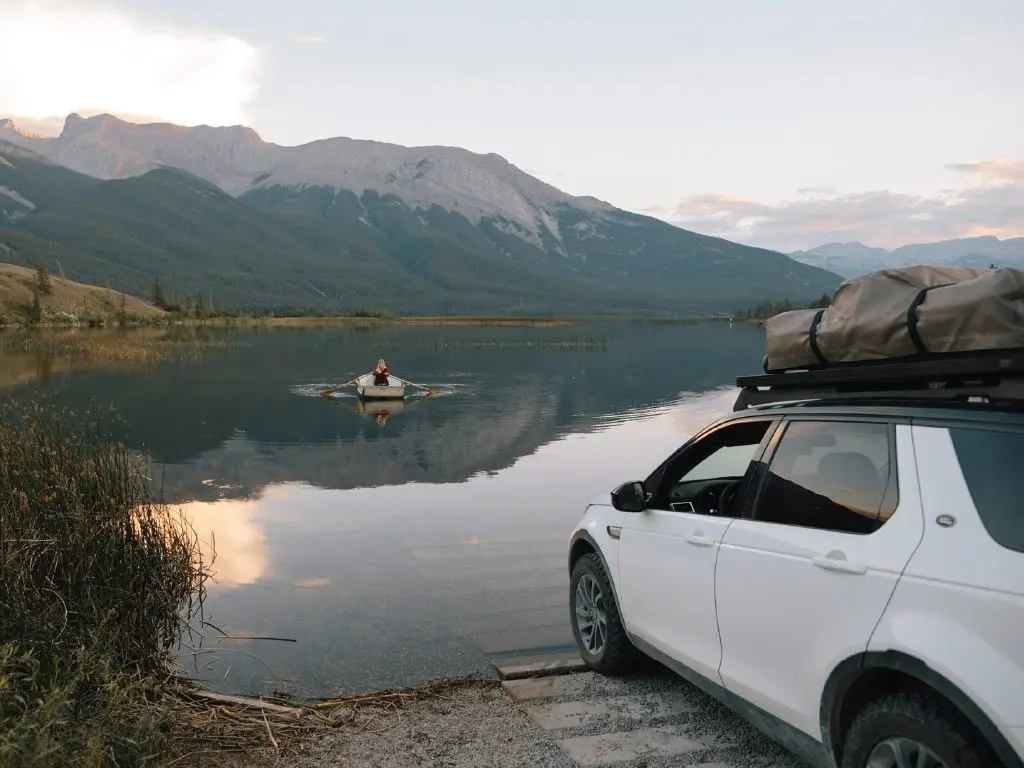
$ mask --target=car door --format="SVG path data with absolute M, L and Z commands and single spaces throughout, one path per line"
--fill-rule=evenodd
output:
M 743 480 L 776 421 L 768 418 L 721 425 L 686 445 L 647 480 L 650 499 L 644 512 L 624 515 L 619 544 L 618 588 L 623 619 L 631 634 L 710 679 L 720 682 L 718 671 L 721 654 L 715 610 L 714 579 L 715 561 L 724 532 L 735 518 L 721 514 L 718 495 L 724 487 Z
M 923 523 L 910 425 L 868 420 L 792 419 L 783 424 L 765 455 L 768 464 L 757 472 L 762 480 L 746 515 L 727 529 L 719 554 L 715 587 L 722 646 L 721 677 L 726 688 L 815 738 L 820 738 L 819 706 L 825 682 L 837 663 L 865 649 L 901 574 L 923 536 Z

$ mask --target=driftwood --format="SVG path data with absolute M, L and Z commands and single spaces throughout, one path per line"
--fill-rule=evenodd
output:
M 237 706 L 258 709 L 282 715 L 296 717 L 300 716 L 303 712 L 303 708 L 277 704 L 260 699 L 218 693 L 198 688 L 194 688 L 188 691 L 187 695 L 209 701 L 216 704 Z

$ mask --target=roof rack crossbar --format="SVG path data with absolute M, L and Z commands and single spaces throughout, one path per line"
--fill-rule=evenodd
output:
M 800 371 L 739 377 L 736 382 L 741 391 L 734 406 L 734 412 L 748 407 L 783 402 L 834 399 L 964 399 L 974 396 L 984 396 L 994 399 L 1024 402 L 1024 349 L 1005 352 L 918 360 L 847 365 L 825 369 Z

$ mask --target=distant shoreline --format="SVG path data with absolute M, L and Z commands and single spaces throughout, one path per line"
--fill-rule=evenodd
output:
M 354 316 L 348 315 L 330 316 L 302 315 L 280 316 L 219 316 L 206 318 L 165 316 L 153 319 L 129 318 L 123 326 L 114 319 L 103 323 L 41 322 L 0 322 L 0 333 L 15 331 L 101 331 L 122 330 L 127 331 L 158 328 L 193 327 L 240 328 L 359 327 L 410 326 L 513 327 L 542 328 L 575 325 L 598 324 L 683 325 L 705 322 L 732 322 L 736 324 L 759 323 L 760 319 L 747 317 L 705 316 L 677 317 L 673 318 L 617 315 L 536 317 L 476 316 Z
M 248 327 L 269 326 L 278 327 L 320 325 L 353 326 L 377 326 L 394 325 L 417 326 L 498 326 L 521 327 L 548 327 L 599 323 L 672 325 L 714 321 L 727 323 L 731 318 L 719 316 L 699 316 L 674 318 L 638 317 L 623 315 L 532 317 L 478 316 L 396 316 L 374 317 L 348 316 L 328 316 L 320 317 L 311 315 L 288 317 L 233 317 L 198 319 L 192 318 L 173 321 L 174 324 L 195 325 L 213 325 L 231 327 Z M 747 318 L 733 318 L 734 322 L 752 322 Z

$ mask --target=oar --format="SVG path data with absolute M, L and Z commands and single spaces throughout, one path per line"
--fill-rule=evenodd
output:
M 412 382 L 408 380 L 402 380 L 407 384 L 425 391 L 429 395 L 433 395 L 438 394 L 439 390 L 435 388 L 430 388 L 423 385 Z
M 328 398 L 336 392 L 357 382 L 361 376 L 366 374 L 363 374 L 343 384 L 338 386 L 321 392 L 320 395 L 322 397 Z

